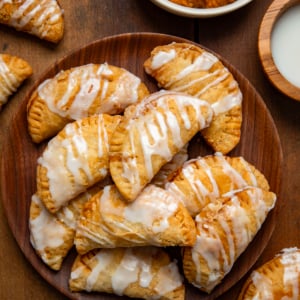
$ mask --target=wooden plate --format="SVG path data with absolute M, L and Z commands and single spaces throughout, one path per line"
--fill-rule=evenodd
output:
M 117 296 L 103 294 L 71 293 L 68 289 L 68 279 L 71 265 L 75 256 L 75 250 L 70 253 L 59 272 L 52 271 L 40 260 L 31 246 L 29 239 L 28 220 L 30 200 L 32 195 L 35 191 L 36 162 L 45 144 L 38 146 L 32 143 L 27 131 L 26 106 L 30 92 L 21 103 L 6 133 L 1 160 L 1 190 L 4 209 L 6 213 L 9 225 L 21 249 L 28 260 L 42 277 L 56 288 L 71 299 L 96 299 L 100 300 L 113 299 L 121 299 Z M 277 131 L 271 116 L 262 99 L 246 78 L 227 62 L 222 59 L 223 63 L 229 68 L 239 83 L 244 96 L 243 107 L 243 121 L 241 142 L 230 155 L 234 156 L 241 155 L 265 174 L 273 191 L 280 195 L 280 182 L 282 159 L 282 151 Z M 143 69 L 143 63 L 155 46 L 174 42 L 190 42 L 181 38 L 166 35 L 149 33 L 135 33 L 108 37 L 93 43 L 63 58 L 47 71 L 32 87 L 31 92 L 43 81 L 48 77 L 52 77 L 61 70 L 88 63 L 100 63 L 107 62 L 127 69 L 140 77 L 147 85 L 151 91 L 158 90 L 155 82 L 149 78 Z M 257 236 L 236 263 L 231 272 L 217 288 L 208 296 L 190 285 L 187 285 L 187 294 L 186 299 L 190 300 L 205 299 L 215 299 L 235 284 L 250 268 L 256 261 L 267 244 L 274 228 L 276 214 L 279 210 L 280 196 L 276 206 L 269 215 Z M 191 156 L 204 155 L 212 152 L 199 136 L 192 140 L 190 152 Z

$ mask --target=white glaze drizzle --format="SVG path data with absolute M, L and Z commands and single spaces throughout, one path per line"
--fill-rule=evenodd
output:
M 280 261 L 283 267 L 284 272 L 283 273 L 283 281 L 285 288 L 291 291 L 291 297 L 286 296 L 281 300 L 298 300 L 300 295 L 299 283 L 300 273 L 300 255 L 299 251 L 295 251 L 295 247 L 291 249 L 285 249 L 281 257 Z
M 99 251 L 96 255 L 94 259 L 97 261 L 96 265 L 91 271 L 91 272 L 87 278 L 86 283 L 86 290 L 89 292 L 93 290 L 93 287 L 97 281 L 100 273 L 105 272 L 108 266 L 110 265 L 114 258 L 112 252 L 108 251 Z
M 29 222 L 30 234 L 30 240 L 32 245 L 38 252 L 43 260 L 48 264 L 55 263 L 58 257 L 54 255 L 52 260 L 48 254 L 47 249 L 52 249 L 60 247 L 64 244 L 64 239 L 67 234 L 66 228 L 63 224 L 59 222 L 56 216 L 48 212 L 48 211 L 44 206 L 39 197 L 36 194 L 32 196 L 32 205 L 37 205 L 40 210 L 40 214 L 36 217 L 34 219 L 30 218 Z
M 5 4 L 12 4 L 12 0 L 2 0 L 0 3 L 0 10 L 4 5 Z
M 175 261 L 174 261 L 169 264 L 159 269 L 159 270 L 156 275 L 157 277 L 157 284 L 154 289 L 158 294 L 158 295 L 162 296 L 176 289 L 182 285 L 183 279 L 179 273 L 177 265 Z
M 145 259 L 140 258 L 134 254 L 132 248 L 125 249 L 125 253 L 119 265 L 116 269 L 112 275 L 112 286 L 114 293 L 120 296 L 124 294 L 124 292 L 128 286 L 132 283 L 138 282 L 141 287 L 147 288 L 152 280 L 153 275 L 151 271 L 151 266 L 152 262 L 151 260 L 151 256 Z
M 55 0 L 41 0 L 37 5 L 34 0 L 26 0 L 19 6 L 15 9 L 9 21 L 9 25 L 13 26 L 20 30 L 24 29 L 33 19 L 34 25 L 29 31 L 27 27 L 27 31 L 36 35 L 40 35 L 41 37 L 45 37 L 51 29 L 51 25 L 58 21 L 58 20 L 64 12 L 60 9 Z
M 231 165 L 230 160 L 228 160 L 221 153 L 217 153 L 213 156 L 216 162 L 212 165 L 208 164 L 205 157 L 199 157 L 188 161 L 182 166 L 181 173 L 191 188 L 200 209 L 209 202 L 212 202 L 219 197 L 222 196 L 219 187 L 219 177 L 214 177 L 212 171 L 216 166 L 221 168 L 224 175 L 225 176 L 230 179 L 231 184 L 228 191 L 225 191 L 225 193 L 249 186 L 257 186 L 258 184 L 257 180 L 248 163 L 242 157 L 234 158 L 239 160 L 243 167 L 242 171 L 250 178 L 244 178 L 242 174 Z M 176 178 L 174 182 L 168 182 L 166 185 L 166 189 L 177 194 L 180 188 L 176 183 Z M 209 181 L 209 184 L 205 183 L 198 178 L 201 171 L 204 173 Z M 188 200 L 183 195 L 182 200 L 190 210 Z M 197 208 L 197 211 L 190 211 L 193 215 L 195 212 L 199 212 Z
M 208 103 L 183 94 L 174 92 L 161 91 L 151 95 L 138 104 L 134 113 L 130 116 L 132 120 L 128 122 L 127 129 L 129 133 L 129 138 L 133 154 L 137 153 L 135 142 L 136 137 L 134 133 L 139 135 L 140 146 L 142 147 L 146 173 L 149 180 L 156 174 L 153 169 L 152 160 L 153 156 L 157 155 L 161 157 L 167 162 L 171 160 L 174 154 L 169 147 L 169 136 L 171 135 L 173 144 L 179 151 L 185 144 L 186 142 L 182 137 L 179 121 L 174 113 L 170 109 L 170 100 L 175 102 L 181 114 L 180 116 L 186 130 L 189 130 L 191 126 L 191 121 L 188 114 L 188 108 L 193 110 L 197 117 L 199 130 L 206 127 L 210 123 L 212 115 L 210 112 L 205 120 L 201 110 L 205 106 L 209 109 Z M 126 159 L 126 153 L 123 153 L 124 158 L 122 162 L 123 166 L 123 177 L 131 182 L 136 190 L 140 189 L 139 171 L 137 172 L 137 158 Z M 146 108 L 151 109 L 151 113 L 145 114 L 140 118 L 141 111 Z
M 151 69 L 155 70 L 162 67 L 164 65 L 168 63 L 176 57 L 176 52 L 174 49 L 170 49 L 172 50 L 166 52 L 164 51 L 159 51 L 153 58 L 151 64 Z M 148 72 L 150 72 L 149 70 Z
M 276 254 L 275 260 L 279 260 L 281 264 L 282 270 L 282 279 L 284 290 L 280 291 L 284 296 L 279 299 L 284 300 L 298 300 L 300 293 L 299 288 L 300 266 L 300 255 L 299 250 L 295 247 L 296 248 L 291 248 L 283 249 L 277 256 Z M 272 300 L 276 297 L 275 293 L 274 284 L 270 278 L 266 275 L 261 272 L 259 268 L 251 273 L 251 279 L 254 286 L 255 286 L 256 292 L 253 299 L 268 299 Z
M 203 287 L 207 290 L 212 290 L 231 269 L 235 261 L 238 257 L 246 248 L 256 233 L 260 228 L 268 212 L 274 207 L 276 198 L 271 206 L 267 206 L 263 199 L 261 190 L 257 188 L 250 188 L 244 190 L 250 200 L 251 206 L 251 211 L 246 210 L 242 205 L 238 194 L 234 195 L 230 200 L 224 203 L 218 202 L 211 203 L 206 206 L 205 210 L 209 211 L 208 215 L 213 214 L 213 221 L 208 217 L 202 218 L 200 213 L 196 218 L 196 223 L 198 231 L 197 241 L 192 250 L 192 258 L 196 268 L 197 272 L 195 280 L 193 284 L 199 287 Z M 200 257 L 204 260 L 211 272 L 206 283 L 201 282 L 201 272 Z M 220 226 L 224 231 L 229 245 L 225 248 L 224 240 L 218 234 L 214 226 Z M 256 218 L 256 232 L 250 232 L 249 225 L 252 221 L 249 214 Z M 222 208 L 222 214 L 218 213 Z
M 51 111 L 63 117 L 67 117 L 76 120 L 86 117 L 92 114 L 108 113 L 113 114 L 117 113 L 121 111 L 130 104 L 137 102 L 138 98 L 138 89 L 141 82 L 139 78 L 124 69 L 122 75 L 114 80 L 116 87 L 113 93 L 108 94 L 108 90 L 110 79 L 114 74 L 107 63 L 99 65 L 89 64 L 73 68 L 68 76 L 67 88 L 64 94 L 58 100 L 56 91 L 60 79 L 63 75 L 65 71 L 58 73 L 54 78 L 46 80 L 38 87 L 38 94 L 40 98 L 44 100 Z M 72 95 L 73 99 L 69 108 L 66 106 L 70 101 Z M 92 105 L 96 103 L 100 103 L 91 110 Z M 75 90 L 79 85 L 79 91 Z
M 91 173 L 88 154 L 89 150 L 89 146 L 82 134 L 81 120 L 74 123 L 67 124 L 64 129 L 66 136 L 66 138 L 62 140 L 57 136 L 50 140 L 47 147 L 38 161 L 39 164 L 47 169 L 47 175 L 49 183 L 49 189 L 52 197 L 56 202 L 58 207 L 62 206 L 85 190 L 94 183 L 94 177 Z M 101 147 L 103 150 L 98 149 L 98 153 L 102 154 L 107 148 L 107 136 L 102 134 L 105 130 L 103 115 L 98 115 L 98 136 L 94 136 L 98 141 L 98 147 Z M 103 178 L 106 176 L 107 172 L 107 168 L 99 171 Z
M 166 83 L 162 84 L 164 88 L 174 90 L 172 91 L 188 92 L 193 90 L 192 87 L 197 86 L 197 92 L 191 92 L 192 95 L 199 98 L 208 90 L 217 86 L 229 76 L 230 72 L 225 67 L 221 70 L 215 70 L 203 75 L 199 75 L 198 77 L 185 83 L 180 82 L 193 73 L 208 71 L 219 61 L 217 57 L 207 51 L 203 51 L 196 59 L 187 66 L 182 69 Z M 218 99 L 214 99 L 212 107 L 216 115 L 226 112 L 232 109 L 233 107 L 241 105 L 242 101 L 242 95 L 238 87 L 237 82 L 233 79 L 228 88 L 229 90 L 236 89 L 236 91 L 229 93 L 222 98 Z M 175 59 L 178 54 L 173 48 L 168 51 L 159 51 L 154 55 L 153 55 L 150 67 L 145 69 L 148 74 L 152 74 L 152 72 L 167 65 L 171 60 Z M 211 82 L 211 80 L 200 89 L 199 88 L 204 80 L 216 77 Z
M 115 247 L 115 242 L 109 239 L 109 235 L 128 240 L 133 244 L 142 244 L 149 243 L 160 246 L 160 234 L 169 228 L 169 218 L 174 215 L 178 208 L 178 199 L 173 195 L 163 189 L 150 184 L 143 191 L 134 202 L 127 204 L 118 193 L 119 199 L 112 200 L 111 193 L 115 193 L 115 186 L 106 186 L 98 200 L 100 204 L 99 206 L 101 217 L 101 222 L 96 223 L 81 216 L 81 219 L 88 223 L 100 226 L 102 230 L 108 234 L 108 237 L 96 233 L 90 230 L 80 222 L 77 227 L 77 232 L 81 235 L 86 237 L 94 241 L 100 245 L 104 245 L 107 247 Z M 144 234 L 132 231 L 130 225 L 126 226 L 125 223 L 134 224 L 141 224 L 145 230 Z M 112 215 L 120 218 L 122 222 L 112 221 Z M 126 233 L 130 233 L 128 238 Z M 122 233 L 120 237 L 120 230 Z
M 3 104 L 7 101 L 7 97 L 17 90 L 17 86 L 18 87 L 20 83 L 16 77 L 9 69 L 7 65 L 4 61 L 0 54 L 0 105 L 1 103 Z

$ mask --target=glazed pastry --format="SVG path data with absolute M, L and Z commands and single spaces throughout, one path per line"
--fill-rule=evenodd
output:
M 56 43 L 62 39 L 64 30 L 64 23 L 63 12 L 56 0 L 2 0 L 0 3 L 0 23 L 8 25 L 15 28 L 17 30 L 27 32 L 40 38 Z
M 104 187 L 103 192 L 99 192 L 86 203 L 78 222 L 75 238 L 75 244 L 78 253 L 83 254 L 95 248 L 107 248 L 141 246 L 174 246 L 193 245 L 196 237 L 195 226 L 194 222 L 184 207 L 175 196 L 169 193 L 163 189 L 152 185 L 147 186 L 135 201 L 131 203 L 126 203 L 114 185 Z
M 101 249 L 90 252 L 83 256 L 78 256 L 73 264 L 69 281 L 69 286 L 72 292 L 84 291 L 91 292 L 100 292 L 113 293 L 122 296 L 128 296 L 134 298 L 172 300 L 184 300 L 185 296 L 185 289 L 182 278 L 179 272 L 176 262 L 171 260 L 168 254 L 162 248 L 148 247 L 138 247 L 134 248 Z
M 55 77 L 48 79 L 41 83 L 31 96 L 28 103 L 27 109 L 28 129 L 33 141 L 38 143 L 48 138 L 53 136 L 58 132 L 68 123 L 72 121 L 81 119 L 96 114 L 104 113 L 111 114 L 118 114 L 123 112 L 124 108 L 130 104 L 137 102 L 149 93 L 145 85 L 141 83 L 140 79 L 125 69 L 105 64 L 90 64 L 72 68 L 58 73 Z
M 151 53 L 151 56 L 145 61 L 144 66 L 146 72 L 157 80 L 159 86 L 165 89 L 187 93 L 200 99 L 208 101 L 211 104 L 215 114 L 214 118 L 210 126 L 202 131 L 202 135 L 214 151 L 226 154 L 234 148 L 238 143 L 240 139 L 242 118 L 242 94 L 239 88 L 238 84 L 229 71 L 215 55 L 201 48 L 191 44 L 185 43 L 171 43 L 171 44 L 156 47 Z
M 135 106 L 128 107 L 124 113 L 125 117 L 116 130 L 111 140 L 110 151 L 110 170 L 112 178 L 124 198 L 128 201 L 133 201 L 144 187 L 147 185 L 158 172 L 163 165 L 170 161 L 173 157 L 185 144 L 189 142 L 196 133 L 209 125 L 213 115 L 210 105 L 205 101 L 200 101 L 196 98 L 181 93 L 165 91 L 160 91 L 145 98 Z
M 250 276 L 245 283 L 239 296 L 238 300 L 248 300 L 252 299 L 261 300 L 270 299 L 274 300 L 281 299 L 300 299 L 300 250 L 296 248 L 288 248 L 282 250 L 279 254 L 256 270 L 252 272 Z
M 30 238 L 31 243 L 37 254 L 40 256 L 44 263 L 54 270 L 58 270 L 60 269 L 64 259 L 74 244 L 75 229 L 77 225 L 77 221 L 85 203 L 94 195 L 103 188 L 101 183 L 90 188 L 87 192 L 81 194 L 67 204 L 69 205 L 62 208 L 55 214 L 50 213 L 46 208 L 36 193 L 32 197 L 30 208 L 29 222 Z
M 209 293 L 220 283 L 227 273 L 229 273 L 233 265 L 242 252 L 245 250 L 256 234 L 265 220 L 268 213 L 274 206 L 276 201 L 276 194 L 254 187 L 250 187 L 243 190 L 232 192 L 216 201 L 207 205 L 196 217 L 197 237 L 197 241 L 193 247 L 184 249 L 183 262 L 184 273 L 188 281 L 201 290 Z
M 44 263 L 54 270 L 60 270 L 63 260 L 73 245 L 75 230 L 59 220 L 56 215 L 51 214 L 45 207 L 39 198 L 36 194 L 32 196 L 29 221 L 30 237 L 31 244 Z
M 38 161 L 37 172 L 37 193 L 49 211 L 53 213 L 57 212 L 61 207 L 66 205 L 69 201 L 83 192 L 96 183 L 105 178 L 108 173 L 109 162 L 108 161 L 109 141 L 113 132 L 120 121 L 121 116 L 113 116 L 103 114 L 96 115 L 79 120 L 69 124 L 56 136 L 50 141 Z
M 26 79 L 32 74 L 32 69 L 30 65 L 24 60 L 18 57 L 7 54 L 0 54 L 0 110 L 1 110 L 2 105 L 6 103 L 10 95 L 12 95 L 22 83 Z
M 264 175 L 242 157 L 234 157 L 224 156 L 217 152 L 216 154 L 189 160 L 172 176 L 166 184 L 165 188 L 179 196 L 191 215 L 194 216 L 198 214 L 207 204 L 222 196 L 223 194 L 231 191 L 249 186 L 259 187 L 266 190 L 269 190 L 269 185 Z
M 164 187 L 164 186 L 168 181 L 169 176 L 170 176 L 184 164 L 188 159 L 188 144 L 186 144 L 179 152 L 175 154 L 171 161 L 162 166 L 162 167 L 152 180 L 151 183 L 156 185 L 160 187 Z

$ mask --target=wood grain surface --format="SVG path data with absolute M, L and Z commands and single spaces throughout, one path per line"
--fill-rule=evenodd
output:
M 17 131 L 22 125 L 17 124 L 11 125 L 12 120 L 17 117 L 16 113 L 23 104 L 24 98 L 38 78 L 54 63 L 70 52 L 97 39 L 116 34 L 128 32 L 150 32 L 165 33 L 193 40 L 218 53 L 228 61 L 249 80 L 259 93 L 272 115 L 282 143 L 283 153 L 283 174 L 281 199 L 283 204 L 276 216 L 276 227 L 270 241 L 255 265 L 259 265 L 271 258 L 280 250 L 285 247 L 296 246 L 300 247 L 300 211 L 298 207 L 300 188 L 300 176 L 299 172 L 300 162 L 299 154 L 300 144 L 300 126 L 299 103 L 285 96 L 272 86 L 265 76 L 260 63 L 257 48 L 257 38 L 259 26 L 263 16 L 272 0 L 255 0 L 245 7 L 231 14 L 211 19 L 187 19 L 170 14 L 160 9 L 147 0 L 100 0 L 65 1 L 60 0 L 60 4 L 64 8 L 66 29 L 64 39 L 57 45 L 52 45 L 41 41 L 31 36 L 0 25 L 0 46 L 1 52 L 19 55 L 28 60 L 34 68 L 34 74 L 18 91 L 10 100 L 0 114 L 1 134 L 0 150 L 14 139 L 14 137 L 7 138 L 10 126 L 14 126 Z M 12 232 L 20 230 L 16 227 L 10 228 L 0 200 L 0 237 L 1 241 L 0 252 L 0 299 L 68 299 L 45 281 L 31 265 L 23 254 L 15 240 Z M 245 278 L 245 277 L 218 299 L 235 299 Z M 270 149 L 270 153 L 261 157 L 261 163 L 269 159 L 274 150 Z M 11 167 L 6 173 L 16 172 L 17 166 L 11 162 Z M 264 139 L 269 135 L 267 130 Z M 264 118 L 261 114 L 257 118 Z M 18 218 L 25 217 L 19 214 Z

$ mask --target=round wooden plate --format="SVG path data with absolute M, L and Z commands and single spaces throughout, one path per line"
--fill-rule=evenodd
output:
M 37 146 L 31 140 L 27 131 L 26 106 L 30 93 L 43 81 L 47 78 L 52 77 L 61 70 L 88 63 L 101 63 L 105 62 L 125 68 L 137 75 L 144 81 L 152 92 L 158 89 L 154 81 L 143 71 L 143 63 L 155 46 L 176 42 L 191 42 L 180 38 L 161 34 L 147 33 L 133 33 L 104 38 L 78 50 L 60 60 L 52 67 L 36 82 L 27 96 L 20 105 L 5 134 L 1 159 L 1 190 L 4 209 L 6 213 L 9 225 L 21 249 L 28 260 L 45 280 L 71 299 L 120 299 L 118 296 L 92 293 L 71 293 L 68 288 L 68 280 L 71 265 L 76 254 L 74 249 L 64 262 L 62 269 L 58 272 L 51 271 L 39 258 L 31 246 L 29 238 L 28 222 L 29 208 L 31 197 L 36 188 L 36 162 L 43 149 L 45 144 Z M 263 172 L 270 184 L 271 188 L 279 197 L 277 204 L 266 220 L 261 229 L 251 244 L 238 260 L 230 273 L 218 287 L 208 296 L 187 283 L 187 290 L 186 299 L 190 300 L 205 299 L 215 299 L 235 284 L 251 267 L 256 261 L 267 244 L 274 229 L 276 215 L 279 209 L 280 194 L 280 182 L 282 159 L 282 151 L 277 131 L 271 116 L 262 99 L 248 80 L 226 61 L 219 57 L 234 75 L 239 84 L 244 96 L 243 105 L 243 122 L 240 144 L 228 155 L 235 156 L 240 155 Z M 190 156 L 204 155 L 212 152 L 199 136 L 196 136 L 191 143 Z

